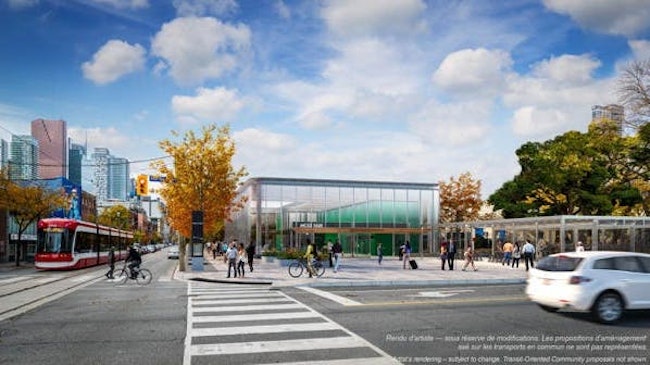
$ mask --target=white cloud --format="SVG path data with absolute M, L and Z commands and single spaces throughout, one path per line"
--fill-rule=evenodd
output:
M 568 124 L 574 124 L 566 113 L 558 109 L 541 109 L 534 106 L 527 106 L 518 109 L 514 112 L 512 120 L 512 127 L 515 135 L 526 137 L 537 137 L 561 134 L 567 131 L 566 128 Z
M 615 103 L 617 99 L 615 95 L 616 87 L 614 78 L 596 79 L 593 72 L 601 65 L 600 61 L 588 56 L 563 55 L 545 60 L 534 65 L 529 75 L 519 75 L 510 79 L 508 92 L 503 96 L 505 106 L 513 110 L 512 126 L 514 135 L 539 139 L 546 139 L 570 130 L 578 130 L 585 131 L 590 119 L 590 110 L 593 105 Z
M 82 63 L 82 70 L 85 78 L 90 80 L 97 84 L 106 84 L 114 81 L 127 74 L 144 69 L 146 50 L 138 44 L 132 45 L 120 40 L 111 40 L 104 44 L 93 56 L 93 60 Z
M 331 31 L 336 34 L 348 37 L 353 36 L 365 36 L 375 34 L 405 33 L 421 28 L 419 17 L 426 8 L 426 4 L 420 0 L 365 0 L 359 1 L 337 0 L 329 0 L 325 4 L 321 14 Z
M 172 5 L 176 8 L 178 16 L 202 16 L 213 15 L 220 16 L 233 13 L 238 10 L 238 3 L 234 0 L 174 0 Z
M 10 8 L 15 10 L 19 10 L 31 7 L 37 5 L 39 2 L 39 0 L 7 0 L 8 4 Z
M 337 88 L 341 85 L 353 85 L 355 88 L 378 94 L 390 95 L 409 94 L 414 92 L 420 82 L 415 74 L 419 67 L 410 67 L 418 64 L 410 59 L 414 56 L 396 46 L 378 39 L 365 38 L 352 40 L 337 46 L 340 56 L 328 61 L 322 73 L 323 77 L 331 81 Z
M 533 76 L 544 79 L 548 79 L 561 84 L 581 85 L 593 81 L 593 72 L 601 66 L 601 62 L 587 55 L 575 56 L 577 55 L 563 55 L 559 57 L 553 57 L 547 60 L 542 61 L 534 65 Z
M 454 147 L 472 145 L 489 133 L 491 128 L 490 119 L 493 106 L 491 102 L 485 101 L 477 101 L 457 103 L 442 104 L 435 101 L 430 101 L 420 112 L 412 116 L 409 124 L 413 133 L 420 136 L 426 140 L 433 140 L 448 147 Z
M 214 18 L 189 18 L 178 18 L 163 25 L 161 30 L 155 36 L 152 42 L 152 53 L 162 58 L 170 68 L 170 75 L 178 82 L 184 84 L 200 83 L 205 80 L 219 77 L 237 67 L 241 54 L 249 48 L 251 39 L 251 31 L 247 26 L 242 24 L 235 26 L 225 24 Z
M 298 143 L 292 135 L 288 134 L 275 133 L 270 131 L 256 128 L 248 128 L 234 133 L 233 134 L 233 138 L 237 144 L 249 147 L 255 156 L 259 156 L 266 152 L 285 153 L 293 150 L 297 147 Z
M 650 24 L 648 20 L 650 17 L 650 3 L 646 0 L 620 0 L 616 1 L 606 0 L 543 0 L 544 5 L 549 9 L 558 13 L 568 15 L 584 28 L 605 33 L 630 36 L 634 35 L 649 28 Z
M 108 148 L 111 152 L 117 156 L 120 156 L 120 151 L 130 150 L 132 146 L 141 144 L 140 138 L 136 136 L 138 141 L 132 139 L 129 135 L 124 133 L 124 131 L 114 127 L 102 128 L 82 128 L 70 126 L 68 128 L 68 136 L 77 143 L 84 143 L 87 141 L 89 146 Z M 87 152 L 92 153 L 92 151 Z
M 222 87 L 218 87 L 213 89 L 205 88 L 198 88 L 196 96 L 174 96 L 171 101 L 173 111 L 181 121 L 190 121 L 194 122 L 199 121 L 215 122 L 228 121 L 236 115 L 243 107 L 245 103 L 238 95 L 237 90 L 230 90 Z
M 631 40 L 627 42 L 632 50 L 635 59 L 641 61 L 650 59 L 650 41 L 644 40 Z
M 291 17 L 291 9 L 285 4 L 283 0 L 277 0 L 274 7 L 276 12 L 280 15 L 281 18 L 286 19 L 290 19 Z
M 131 9 L 133 10 L 138 9 L 145 8 L 149 6 L 148 0 L 90 0 L 93 2 L 98 4 L 109 5 L 115 8 L 120 9 Z
M 501 92 L 506 84 L 506 77 L 511 71 L 513 61 L 507 52 L 500 50 L 489 50 L 480 48 L 478 49 L 465 49 L 447 55 L 433 75 L 432 79 L 435 85 L 443 90 L 459 96 L 493 96 Z

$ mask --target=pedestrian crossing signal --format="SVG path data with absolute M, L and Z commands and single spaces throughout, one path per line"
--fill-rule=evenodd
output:
M 136 181 L 136 188 L 135 186 L 136 195 L 141 196 L 146 196 L 149 194 L 148 181 L 149 180 L 147 175 L 142 175 L 142 174 L 137 176 Z

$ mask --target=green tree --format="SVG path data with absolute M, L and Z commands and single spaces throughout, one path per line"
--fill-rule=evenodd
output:
M 116 228 L 123 229 L 131 229 L 131 211 L 127 208 L 123 206 L 119 205 L 115 205 L 107 208 L 103 210 L 99 217 L 98 223 L 104 225 Z
M 16 266 L 20 266 L 20 246 L 22 243 L 22 235 L 28 227 L 57 209 L 65 207 L 67 203 L 65 195 L 60 192 L 50 190 L 31 181 L 26 181 L 21 185 L 9 179 L 6 171 L 0 171 L 0 208 L 5 209 L 10 215 L 18 227 L 18 238 L 15 244 L 15 262 Z
M 639 190 L 633 182 L 635 176 L 632 169 L 628 166 L 631 147 L 635 143 L 631 139 L 620 136 L 617 126 L 613 122 L 605 121 L 592 124 L 587 133 L 571 131 L 545 142 L 530 142 L 525 144 L 516 151 L 522 171 L 511 181 L 506 183 L 487 200 L 497 209 L 501 209 L 504 217 L 508 218 L 547 215 L 607 215 L 617 212 L 624 212 L 637 205 L 641 200 Z
M 191 222 L 192 211 L 202 211 L 204 218 L 204 233 L 206 237 L 214 236 L 223 229 L 225 222 L 233 211 L 240 208 L 244 202 L 236 201 L 240 180 L 248 174 L 243 166 L 237 169 L 232 166 L 232 159 L 236 151 L 234 142 L 230 136 L 229 126 L 218 127 L 214 125 L 203 126 L 200 136 L 191 131 L 186 132 L 181 141 L 175 142 L 164 140 L 159 143 L 162 150 L 173 159 L 173 165 L 168 165 L 163 161 L 157 161 L 152 165 L 164 179 L 160 193 L 167 205 L 167 218 L 171 227 L 186 238 L 191 238 L 192 220 Z M 185 271 L 185 245 L 180 245 L 180 270 Z M 179 133 L 173 132 L 174 137 L 179 137 Z

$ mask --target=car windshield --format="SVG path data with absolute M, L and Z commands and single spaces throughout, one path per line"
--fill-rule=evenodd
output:
M 561 256 L 549 256 L 544 258 L 540 260 L 537 266 L 537 269 L 545 271 L 560 271 L 567 272 L 574 271 L 578 266 L 583 259 L 578 257 L 572 257 L 560 255 Z

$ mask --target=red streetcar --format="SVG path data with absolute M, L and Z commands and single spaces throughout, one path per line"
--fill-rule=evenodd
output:
M 132 232 L 99 225 L 74 219 L 60 218 L 49 218 L 38 221 L 37 242 L 37 250 L 35 258 L 35 265 L 36 269 L 53 270 L 61 270 L 78 269 L 107 263 L 110 249 L 114 247 L 116 261 L 123 259 L 127 256 L 128 246 L 133 243 L 133 236 Z

